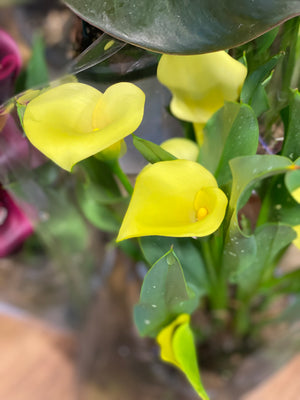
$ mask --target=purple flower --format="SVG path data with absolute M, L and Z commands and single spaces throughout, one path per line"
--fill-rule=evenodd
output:
M 29 235 L 33 232 L 33 228 L 32 224 L 28 218 L 8 193 L 7 191 L 0 187 L 0 257 L 4 257 L 8 255 L 19 247 Z
M 7 114 L 5 115 L 0 115 L 0 182 L 8 181 L 7 177 L 9 172 L 11 172 L 15 175 L 17 175 L 18 170 L 26 168 L 27 169 L 32 169 L 38 167 L 46 161 L 46 157 L 30 144 L 19 128 L 11 115 Z
M 4 31 L 0 29 L 0 104 L 12 96 L 13 92 L 14 83 L 16 78 L 20 71 L 22 64 L 22 59 L 17 45 L 13 39 Z

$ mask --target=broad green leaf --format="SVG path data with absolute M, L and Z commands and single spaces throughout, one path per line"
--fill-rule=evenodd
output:
M 256 155 L 254 156 L 238 157 L 230 161 L 230 167 L 232 172 L 233 180 L 228 212 L 225 223 L 227 230 L 224 254 L 223 257 L 223 265 L 228 271 L 233 273 L 246 268 L 253 262 L 257 249 L 255 237 L 245 235 L 240 229 L 238 221 L 238 211 L 246 202 L 251 192 L 251 188 L 258 182 L 267 177 L 287 172 L 292 163 L 288 158 L 274 155 Z
M 65 0 L 72 10 L 86 21 L 117 38 L 144 48 L 165 53 L 191 54 L 202 53 L 231 48 L 251 40 L 269 30 L 288 19 L 300 14 L 300 4 L 298 0 L 217 0 L 213 2 L 209 0 L 142 0 L 116 0 L 112 1 L 102 0 Z
M 205 294 L 209 291 L 209 284 L 203 260 L 199 249 L 197 246 L 197 241 L 189 238 L 176 238 L 164 237 L 150 236 L 148 237 L 141 237 L 139 240 L 142 251 L 149 264 L 152 265 L 167 252 L 170 247 L 172 246 L 181 264 L 186 281 L 189 287 L 191 287 L 197 296 L 199 297 Z
M 258 227 L 254 235 L 256 242 L 256 246 L 257 250 L 256 255 L 252 263 L 247 268 L 238 271 L 235 281 L 237 282 L 239 289 L 239 293 L 238 295 L 240 299 L 249 299 L 259 288 L 260 284 L 272 277 L 273 272 L 278 256 L 283 249 L 292 242 L 296 235 L 292 228 L 290 226 L 281 224 L 265 224 L 265 225 Z
M 184 313 L 190 313 L 194 311 L 198 304 L 198 300 L 192 290 L 188 288 L 184 276 L 181 265 L 172 248 L 162 257 L 156 262 L 148 272 L 145 278 L 142 286 L 139 304 L 134 307 L 134 319 L 139 332 L 143 336 L 147 335 L 155 337 L 162 328 L 178 315 Z
M 295 90 L 292 97 L 288 111 L 289 112 L 288 121 L 288 125 L 286 129 L 285 137 L 281 154 L 290 158 L 293 160 L 297 159 L 300 155 L 300 125 L 299 121 L 300 109 L 300 93 L 296 90 Z
M 138 137 L 139 136 L 133 135 L 133 143 L 136 148 L 144 157 L 147 161 L 151 163 L 155 163 L 161 161 L 167 161 L 176 159 L 176 157 L 166 151 L 160 147 L 160 146 L 149 141 Z
M 223 185 L 227 183 L 231 180 L 231 173 L 229 163 L 231 159 L 239 156 L 252 155 L 256 154 L 259 132 L 257 120 L 253 111 L 249 105 L 241 105 L 237 103 L 227 102 L 206 124 L 203 144 L 200 149 L 200 153 L 199 157 L 201 164 L 210 170 L 215 176 L 219 185 Z

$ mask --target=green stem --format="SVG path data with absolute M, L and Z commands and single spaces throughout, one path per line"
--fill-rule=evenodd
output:
M 283 64 L 283 77 L 282 90 L 288 94 L 291 86 L 291 82 L 295 66 L 296 58 L 296 54 L 298 35 L 299 26 L 300 18 L 299 17 L 289 20 L 284 24 L 284 28 L 283 37 L 282 41 L 286 55 Z
M 217 267 L 214 258 L 212 254 L 211 245 L 209 240 L 202 240 L 201 243 L 202 254 L 204 258 L 206 268 L 209 278 L 211 286 L 210 295 L 210 299 L 212 308 L 216 310 L 225 309 L 227 304 L 227 291 L 226 282 L 222 273 L 222 271 L 218 277 L 217 271 Z
M 110 164 L 113 171 L 120 181 L 130 196 L 133 192 L 133 188 L 127 176 L 123 171 L 120 166 L 118 160 Z

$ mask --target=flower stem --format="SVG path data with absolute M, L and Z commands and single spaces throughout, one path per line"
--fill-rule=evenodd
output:
M 120 181 L 130 196 L 133 192 L 133 188 L 127 176 L 123 171 L 120 166 L 118 160 L 114 161 L 116 162 L 110 163 L 110 164 L 113 171 Z

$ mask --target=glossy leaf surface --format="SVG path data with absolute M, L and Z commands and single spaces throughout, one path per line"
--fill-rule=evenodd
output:
M 140 301 L 134 310 L 134 319 L 140 334 L 143 335 L 156 336 L 163 326 L 167 324 L 178 315 L 182 313 L 190 313 L 195 310 L 198 304 L 197 300 L 193 291 L 189 289 L 186 283 L 180 263 L 172 248 L 153 265 L 147 274 L 144 280 L 141 292 Z
M 210 170 L 215 176 L 220 186 L 231 180 L 231 174 L 228 162 L 233 158 L 240 156 L 253 155 L 256 153 L 258 142 L 258 135 L 259 133 L 257 120 L 253 111 L 248 105 L 228 102 L 208 121 L 204 130 L 204 139 L 203 144 L 200 150 L 200 163 Z
M 86 21 L 117 38 L 144 48 L 165 53 L 192 54 L 209 52 L 233 47 L 250 40 L 269 30 L 273 27 L 294 16 L 300 14 L 300 2 L 296 0 L 214 0 L 165 0 L 116 0 L 112 1 L 100 0 L 66 0 L 65 2 L 72 10 Z

